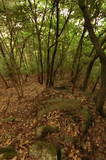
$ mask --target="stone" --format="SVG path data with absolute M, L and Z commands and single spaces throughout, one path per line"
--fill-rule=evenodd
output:
M 45 126 L 40 126 L 36 128 L 36 139 L 43 138 L 44 138 L 49 134 L 55 133 L 58 132 L 59 128 L 58 130 L 58 127 L 54 127 L 49 125 L 43 125 Z
M 29 155 L 37 159 L 42 160 L 58 160 L 57 151 L 57 147 L 54 145 L 48 142 L 42 141 L 36 141 L 36 143 L 31 146 L 30 145 L 29 151 Z
M 80 109 L 81 111 L 82 107 L 81 102 L 79 100 L 64 98 L 56 97 L 58 98 L 49 98 L 51 99 L 47 100 L 47 104 L 45 108 L 41 110 L 40 114 L 39 112 L 39 117 L 40 117 L 45 114 L 49 114 L 47 113 L 51 112 L 55 110 L 58 110 L 62 112 L 72 113 L 71 114 L 78 112 L 78 114 Z

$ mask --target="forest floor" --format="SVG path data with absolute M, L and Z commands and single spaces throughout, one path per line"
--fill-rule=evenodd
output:
M 29 153 L 29 147 L 35 142 L 36 136 L 36 128 L 41 125 L 50 125 L 59 127 L 59 131 L 52 134 L 46 135 L 46 139 L 51 142 L 55 142 L 64 148 L 65 156 L 63 160 L 106 160 L 106 119 L 102 118 L 96 113 L 95 106 L 91 99 L 79 90 L 77 89 L 73 95 L 71 93 L 71 87 L 68 83 L 66 89 L 47 89 L 43 86 L 37 83 L 34 76 L 29 78 L 26 83 L 25 81 L 24 88 L 24 98 L 18 100 L 15 90 L 12 86 L 7 89 L 1 79 L 0 82 L 0 148 L 5 147 L 10 145 L 14 147 L 17 151 L 18 155 L 10 159 L 15 160 L 35 160 L 35 158 L 31 157 Z M 82 122 L 80 118 L 76 121 L 72 118 L 60 110 L 54 110 L 46 113 L 44 112 L 40 118 L 39 116 L 39 112 L 44 109 L 47 104 L 48 106 L 48 99 L 52 98 L 53 99 L 57 98 L 57 97 L 62 99 L 65 98 L 76 100 L 79 100 L 82 105 L 89 109 L 92 115 L 92 125 L 88 129 L 87 133 L 83 133 L 81 127 Z M 73 141 L 70 140 L 69 137 L 74 137 Z M 66 139 L 63 138 L 62 135 L 65 135 Z

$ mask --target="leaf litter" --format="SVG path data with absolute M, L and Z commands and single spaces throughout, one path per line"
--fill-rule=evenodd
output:
M 106 120 L 96 114 L 95 107 L 94 103 L 88 99 L 85 95 L 81 93 L 78 89 L 73 96 L 70 91 L 70 87 L 66 90 L 51 89 L 47 89 L 43 86 L 39 85 L 35 80 L 34 77 L 30 77 L 24 86 L 24 98 L 19 100 L 15 91 L 13 87 L 6 89 L 0 81 L 0 118 L 1 116 L 0 123 L 0 148 L 5 147 L 10 145 L 14 147 L 18 154 L 10 159 L 15 160 L 36 160 L 29 156 L 29 146 L 35 142 L 36 138 L 36 128 L 43 125 L 48 126 L 53 126 L 58 127 L 58 131 L 50 134 L 48 133 L 44 138 L 48 141 L 56 144 L 61 146 L 62 154 L 64 151 L 63 158 L 65 160 L 85 160 L 83 159 L 90 160 L 88 159 L 97 160 L 106 160 Z M 55 99 L 59 98 L 63 99 L 66 98 L 80 101 L 80 103 L 91 111 L 93 119 L 92 120 L 92 124 L 85 135 L 82 131 L 82 116 L 78 115 L 67 114 L 64 110 L 58 110 L 58 104 Z M 53 104 L 53 105 L 57 105 L 54 110 L 46 111 L 46 107 Z M 49 104 L 50 98 L 54 100 L 51 104 Z M 41 111 L 45 111 L 41 115 L 39 114 Z

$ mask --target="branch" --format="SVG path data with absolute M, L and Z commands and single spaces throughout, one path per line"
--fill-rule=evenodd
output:
M 69 13 L 65 22 L 59 34 L 58 35 L 58 39 L 60 37 L 64 30 L 66 25 L 67 24 L 70 17 L 70 15 L 72 11 L 71 8 L 69 12 Z M 55 44 L 54 42 L 49 48 L 52 48 Z
M 99 56 L 99 57 L 103 59 L 104 57 L 104 53 L 101 47 L 101 45 L 98 39 L 99 38 L 97 38 L 92 25 L 91 23 L 90 16 L 88 10 L 87 5 L 85 5 L 85 2 L 87 1 L 83 0 L 85 1 L 81 0 L 78 0 L 79 6 L 82 11 L 85 22 L 85 25 L 89 33 L 89 38 L 90 36 L 91 41 L 93 44 L 95 48 L 96 52 Z

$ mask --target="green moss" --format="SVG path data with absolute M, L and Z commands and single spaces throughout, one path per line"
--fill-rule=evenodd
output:
M 62 98 L 58 97 L 60 98 L 52 98 L 48 100 L 47 99 L 47 104 L 45 108 L 41 110 L 40 115 L 41 116 L 43 114 L 49 114 L 47 113 L 51 112 L 55 110 L 58 110 L 63 112 L 67 114 L 67 115 L 71 115 L 72 116 L 71 119 L 72 117 L 75 121 L 76 122 L 80 122 L 78 121 L 82 120 L 82 129 L 83 133 L 87 133 L 88 129 L 92 122 L 92 116 L 90 110 L 85 107 L 87 106 L 82 106 L 81 102 L 80 101 L 75 99 Z M 48 132 L 49 129 L 52 130 L 49 128 L 50 129 L 46 128 L 44 129 L 44 133 Z
M 17 155 L 17 153 L 13 147 L 11 146 L 7 146 L 9 147 L 1 148 L 0 149 L 0 153 L 4 159 L 10 159 Z
M 57 150 L 56 146 L 48 142 L 42 141 L 36 141 L 36 143 L 31 146 L 29 150 L 30 155 L 37 157 L 37 156 L 41 157 L 39 156 L 43 156 L 43 157 L 49 154 L 51 156 L 55 157 L 57 154 Z
M 86 121 L 86 120 L 90 119 L 90 113 L 88 109 L 87 108 L 83 108 L 81 111 L 83 119 Z
M 46 114 L 52 111 L 57 110 L 71 113 L 78 112 L 79 112 L 80 109 L 81 111 L 82 105 L 81 107 L 81 102 L 79 100 L 64 98 L 56 98 L 52 99 L 52 98 L 48 100 L 47 99 L 47 104 L 44 110 L 43 108 L 41 112 L 40 111 L 41 116 L 42 114 Z
M 38 141 L 36 145 L 37 145 L 37 148 L 38 150 L 42 148 L 47 148 L 49 153 L 52 154 L 56 154 L 56 147 L 52 144 L 42 141 Z
M 82 108 L 84 109 L 81 111 L 83 121 L 82 128 L 83 133 L 86 134 L 88 130 L 92 123 L 92 116 L 90 110 L 86 108 Z
M 48 135 L 46 134 L 51 134 L 57 132 L 58 132 L 59 128 L 58 130 L 58 127 L 54 127 L 49 125 L 45 126 L 47 125 L 43 126 L 41 126 L 37 128 L 36 129 L 36 134 L 37 138 L 44 138 L 44 137 Z
M 58 131 L 58 127 L 54 127 L 47 125 L 49 126 L 45 126 L 43 130 L 43 134 L 49 134 L 47 133 L 51 134 Z

